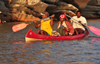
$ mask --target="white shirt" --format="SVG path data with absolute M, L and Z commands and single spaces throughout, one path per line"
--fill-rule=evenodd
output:
M 82 28 L 84 30 L 86 29 L 77 21 L 81 21 L 82 24 L 86 26 L 87 26 L 87 22 L 85 18 L 86 17 L 80 16 L 80 18 L 77 18 L 77 16 L 73 16 L 71 19 L 71 23 L 73 24 L 74 29 L 77 28 Z

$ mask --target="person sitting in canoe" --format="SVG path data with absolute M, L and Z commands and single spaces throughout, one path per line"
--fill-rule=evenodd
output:
M 71 23 L 72 23 L 75 30 L 76 34 L 80 34 L 84 33 L 85 29 L 84 25 L 85 26 L 87 26 L 87 22 L 85 17 L 81 16 L 81 12 L 79 11 L 78 10 L 75 17 L 74 15 L 71 19 Z
M 64 15 L 66 14 L 61 14 L 59 18 L 60 18 L 60 20 L 57 24 L 57 32 L 60 33 L 61 36 L 73 35 L 74 33 L 74 28 L 73 27 L 68 20 L 68 18 Z M 66 22 L 65 20 L 66 18 Z
M 42 14 L 41 12 L 42 18 L 43 20 L 44 19 L 43 21 L 42 19 L 38 25 L 37 22 L 38 21 L 34 21 L 36 29 L 37 28 L 39 28 L 40 26 L 41 30 L 37 30 L 37 33 L 43 35 L 52 35 L 53 26 L 54 22 L 53 24 L 53 17 L 56 15 L 52 14 L 54 15 L 51 15 L 51 19 L 47 17 L 49 16 L 49 13 L 48 12 L 43 12 Z M 47 18 L 48 19 L 45 19 L 43 18 Z

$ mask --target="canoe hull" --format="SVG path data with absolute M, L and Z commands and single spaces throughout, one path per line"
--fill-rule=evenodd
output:
M 28 42 L 30 42 L 40 40 L 40 41 L 43 40 L 58 40 L 56 41 L 65 40 L 71 40 L 82 39 L 88 37 L 89 33 L 87 29 L 86 30 L 84 34 L 80 34 L 71 36 L 57 36 L 59 37 L 55 36 L 51 36 L 45 35 L 40 35 L 36 33 L 35 33 L 31 30 L 28 31 L 25 37 L 25 41 Z

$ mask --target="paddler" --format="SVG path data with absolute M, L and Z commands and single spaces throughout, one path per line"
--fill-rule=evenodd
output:
M 40 27 L 40 30 L 37 30 L 37 33 L 43 35 L 52 35 L 53 25 L 54 25 L 53 20 L 53 19 L 55 15 L 54 14 L 50 16 L 52 17 L 50 18 L 47 17 L 49 17 L 49 13 L 47 12 L 43 12 L 42 14 L 41 12 L 42 18 L 43 19 L 45 19 L 43 20 L 42 19 L 38 25 L 36 20 L 34 23 L 35 23 L 35 27 L 38 28 Z M 47 18 L 48 19 L 46 19 L 43 18 Z
M 76 34 L 80 34 L 84 33 L 85 29 L 84 26 L 87 26 L 87 22 L 85 17 L 81 16 L 81 12 L 79 11 L 78 10 L 75 17 L 74 15 L 71 19 L 71 23 L 72 23 L 75 30 Z
M 64 15 L 66 14 L 61 14 L 59 18 L 60 18 L 60 20 L 57 24 L 57 32 L 59 32 L 61 36 L 73 35 L 74 33 L 74 28 L 73 27 L 68 20 L 68 18 Z M 66 21 L 64 20 L 67 19 Z

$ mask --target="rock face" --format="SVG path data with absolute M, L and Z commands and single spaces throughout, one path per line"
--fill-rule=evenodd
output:
M 49 15 L 54 14 L 55 14 L 57 18 L 58 17 L 59 17 L 60 14 L 66 13 L 70 15 L 70 16 L 74 16 L 76 12 L 80 9 L 82 10 L 82 14 L 86 17 L 98 17 L 98 16 L 100 13 L 100 6 L 99 8 L 100 4 L 100 0 L 0 0 L 0 11 L 2 11 L 2 13 L 0 15 L 0 19 L 1 23 L 3 21 L 8 21 L 6 22 L 12 21 L 16 21 L 14 20 L 18 21 L 22 21 L 29 22 L 29 21 L 31 22 L 35 20 L 39 20 L 41 16 L 40 13 L 46 11 L 47 11 L 51 14 Z
M 54 4 L 59 2 L 59 0 L 41 0 L 45 2 Z
M 71 16 L 75 15 L 75 12 L 78 11 L 78 8 L 77 8 L 71 4 L 68 4 L 64 2 L 59 2 L 58 1 L 57 6 L 55 9 L 51 9 L 47 10 L 48 12 L 52 14 L 56 14 L 57 16 L 58 18 L 59 15 L 59 13 L 66 13 L 71 15 Z M 58 15 L 57 15 L 57 14 L 58 14 Z
M 7 21 L 7 22 L 12 20 L 13 21 L 17 20 L 18 21 L 23 21 L 27 22 L 30 21 L 31 22 L 35 20 L 40 20 L 38 19 L 42 16 L 39 14 L 45 11 L 47 11 L 51 14 L 65 13 L 63 12 L 65 12 L 73 16 L 74 14 L 75 16 L 75 12 L 78 11 L 78 8 L 71 4 L 69 4 L 63 1 L 59 0 L 0 0 L 1 6 L 0 4 L 1 8 L 0 6 L 0 11 L 4 12 L 0 15 L 2 15 L 1 18 L 2 20 L 0 21 Z M 7 20 L 3 20 L 6 18 L 9 18 Z M 57 15 L 59 16 L 61 14 Z M 7 17 L 4 17 L 5 16 Z
M 5 5 L 3 1 L 0 1 L 0 11 L 3 13 L 0 13 L 0 23 L 3 23 L 7 21 L 10 21 L 11 17 L 11 13 L 10 15 L 9 10 Z
M 64 1 L 72 4 L 76 6 L 81 9 L 85 8 L 88 3 L 90 0 L 64 0 Z
M 87 6 L 83 9 L 82 10 L 83 17 L 84 16 L 88 18 L 99 18 L 100 16 L 100 0 L 90 0 L 90 1 Z
M 35 20 L 39 20 L 39 18 L 34 16 L 38 14 L 36 12 L 33 12 L 37 10 L 34 8 L 34 11 L 27 7 L 31 5 L 31 6 L 34 6 L 35 5 L 36 6 L 36 4 L 40 2 L 40 0 L 29 0 L 27 1 L 27 0 L 2 0 L 2 3 L 5 3 L 5 5 L 1 5 L 6 7 L 3 7 L 4 8 L 4 10 L 3 9 L 0 10 L 3 12 L 2 15 L 5 15 L 4 13 L 4 11 L 8 10 L 9 11 L 9 15 L 7 13 L 6 18 L 8 18 L 9 20 L 5 20 L 5 21 L 25 21 L 25 22 L 28 22 L 29 21 L 31 22 Z M 1 17 L 2 20 L 4 20 L 5 19 L 5 17 Z M 8 17 L 7 16 L 8 15 Z M 5 5 L 6 5 L 6 6 Z M 1 8 L 2 8 L 2 7 Z M 3 11 L 2 10 L 3 10 Z M 33 14 L 33 15 L 32 15 Z
M 46 9 L 49 5 L 43 2 L 40 2 L 35 5 L 26 5 L 26 7 L 28 7 L 32 9 L 32 10 L 40 13 L 45 11 Z

